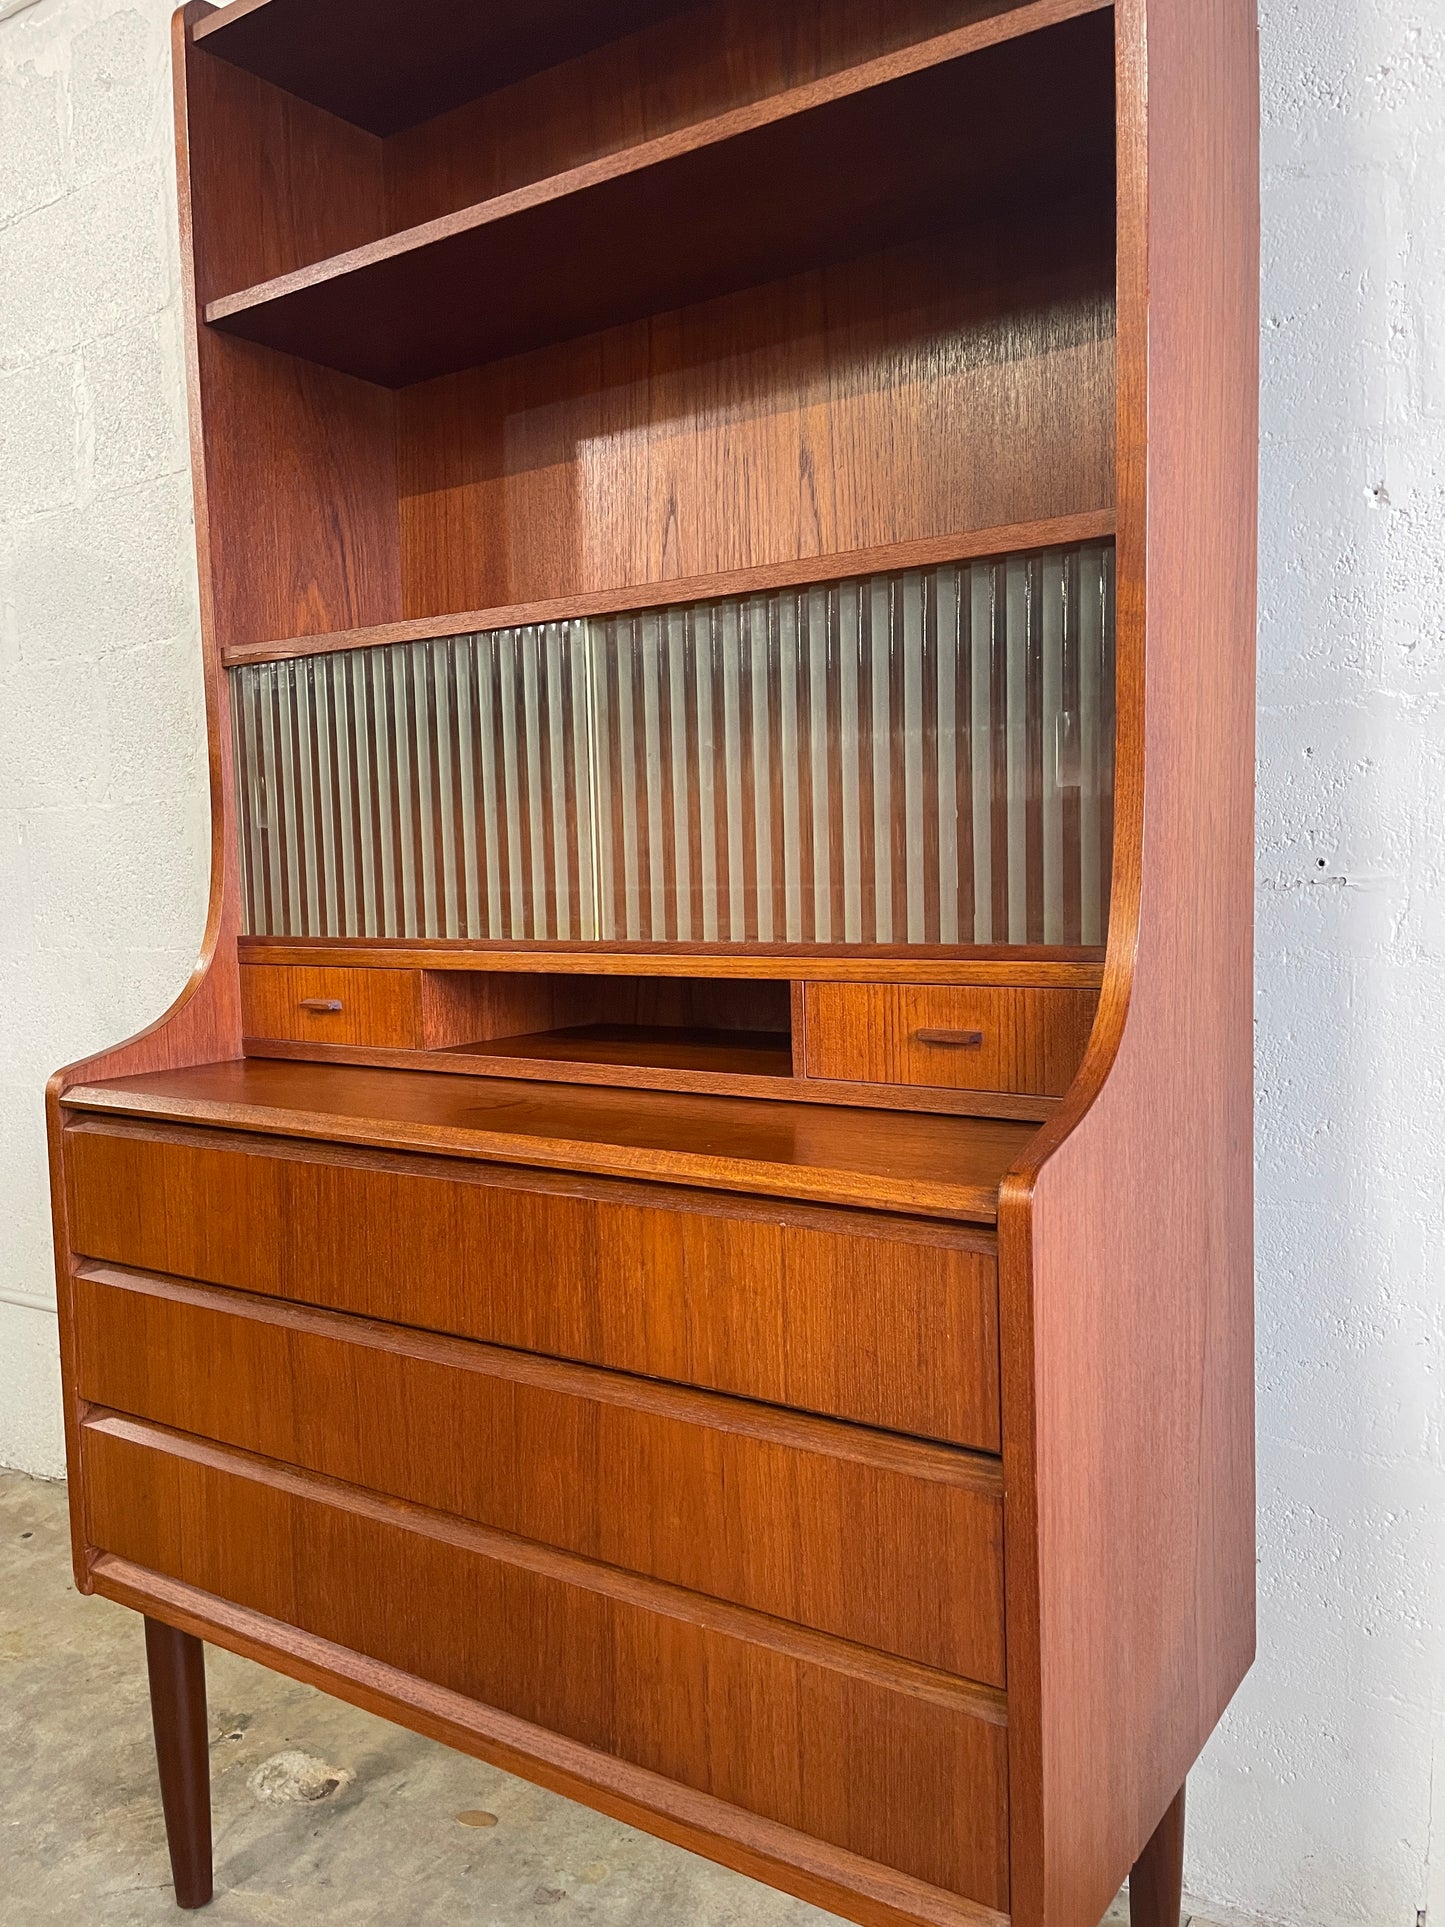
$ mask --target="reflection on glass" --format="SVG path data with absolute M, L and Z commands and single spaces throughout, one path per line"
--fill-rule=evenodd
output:
M 736 599 L 259 664 L 231 672 L 247 929 L 265 935 L 578 941 L 1099 944 L 1104 939 L 1112 841 L 1114 706 L 1113 546 L 1094 544 Z

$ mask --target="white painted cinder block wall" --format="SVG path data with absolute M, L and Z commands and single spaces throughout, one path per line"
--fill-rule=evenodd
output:
M 1258 935 L 1260 1661 L 1193 1780 L 1188 1884 L 1199 1896 L 1296 1927 L 1414 1927 L 1422 1907 L 1445 1927 L 1445 1436 L 1442 1408 L 1445 1027 L 1437 1011 L 1445 906 L 1445 0 L 1264 0 L 1264 283 Z M 207 810 L 174 230 L 166 0 L 39 0 L 0 22 L 0 1462 L 54 1475 L 62 1470 L 41 1095 L 48 1071 L 153 1019 L 186 979 L 204 918 Z

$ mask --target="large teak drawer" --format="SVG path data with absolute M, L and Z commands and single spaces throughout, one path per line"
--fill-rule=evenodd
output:
M 117 1415 L 98 1414 L 82 1426 L 86 1528 L 95 1549 L 269 1619 L 278 1651 L 288 1626 L 571 1740 L 1001 1912 L 1008 1908 L 1007 1715 L 1002 1694 L 849 1643 L 429 1510 Z
M 87 1400 L 800 1623 L 993 1685 L 1003 1685 L 1002 1484 L 997 1461 L 754 1404 L 219 1289 L 92 1266 L 73 1281 L 78 1389 Z
M 666 1186 L 590 1180 L 416 1154 L 366 1151 L 215 1130 L 85 1118 L 66 1127 L 64 1149 L 70 1240 L 77 1255 L 744 1396 L 996 1453 L 1000 1434 L 997 1266 L 993 1235 L 968 1227 L 719 1196 Z

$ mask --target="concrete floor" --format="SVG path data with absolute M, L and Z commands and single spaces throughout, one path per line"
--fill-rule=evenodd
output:
M 830 1927 L 835 1918 L 215 1648 L 208 1649 L 216 1896 L 201 1918 L 216 1927 L 412 1927 L 412 1923 L 521 1927 L 523 1923 L 597 1923 L 599 1927 Z M 77 1595 L 71 1582 L 64 1487 L 0 1472 L 0 1922 L 3 1926 L 144 1927 L 176 1922 L 149 1728 L 141 1620 L 125 1608 Z

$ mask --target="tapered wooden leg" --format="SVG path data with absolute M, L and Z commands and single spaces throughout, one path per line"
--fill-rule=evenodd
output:
M 148 1617 L 145 1621 L 146 1652 L 159 1778 L 177 1905 L 185 1910 L 203 1907 L 212 1897 L 212 1848 L 207 1707 L 203 1642 Z
M 1181 1927 L 1183 1864 L 1185 1825 L 1185 1790 L 1183 1786 L 1156 1829 L 1132 1871 L 1129 1887 L 1131 1927 Z

